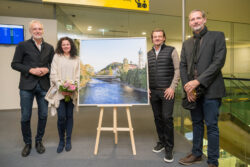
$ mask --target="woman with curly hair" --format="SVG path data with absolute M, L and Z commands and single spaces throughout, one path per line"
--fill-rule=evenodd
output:
M 50 103 L 52 115 L 54 115 L 57 110 L 58 118 L 57 125 L 58 129 L 59 139 L 59 143 L 57 149 L 57 153 L 61 153 L 65 147 L 65 151 L 70 151 L 72 147 L 71 142 L 71 138 L 73 126 L 73 109 L 77 104 L 77 91 L 72 92 L 68 92 L 60 90 L 61 83 L 65 81 L 69 81 L 69 80 L 74 82 L 79 83 L 80 71 L 80 60 L 78 56 L 77 57 L 77 52 L 76 47 L 72 39 L 68 37 L 64 37 L 59 40 L 57 44 L 56 53 L 54 56 L 51 67 L 50 79 L 51 85 L 50 89 L 47 94 L 46 98 Z M 65 96 L 71 97 L 69 101 L 65 100 Z

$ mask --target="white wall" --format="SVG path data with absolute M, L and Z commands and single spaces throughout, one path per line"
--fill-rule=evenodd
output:
M 18 85 L 19 83 L 20 73 L 16 71 L 14 71 L 11 67 L 11 61 L 12 61 L 16 46 L 14 45 L 0 45 L 0 79 L 1 77 L 0 86 L 0 93 L 1 91 L 0 100 L 0 110 L 11 109 L 19 109 L 20 107 L 20 101 Z M 36 19 L 39 20 L 43 23 L 45 31 L 44 37 L 45 41 L 51 44 L 55 47 L 56 46 L 57 38 L 57 22 L 56 20 L 48 19 Z M 34 19 L 33 18 L 11 17 L 6 17 L 0 16 L 0 23 L 3 24 L 13 24 L 24 25 L 24 32 L 25 40 L 29 39 L 31 37 L 29 33 L 28 28 L 29 22 Z M 36 103 L 34 103 L 34 107 L 36 107 Z

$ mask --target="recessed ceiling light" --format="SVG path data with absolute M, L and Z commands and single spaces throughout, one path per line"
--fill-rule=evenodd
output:
M 87 28 L 88 31 L 92 31 L 92 26 L 88 26 L 88 30 Z
M 146 35 L 147 33 L 146 32 L 142 32 L 142 35 Z
M 66 29 L 69 31 L 73 29 L 73 26 L 68 24 L 66 25 Z
M 230 40 L 228 39 L 230 38 L 225 38 L 226 41 Z

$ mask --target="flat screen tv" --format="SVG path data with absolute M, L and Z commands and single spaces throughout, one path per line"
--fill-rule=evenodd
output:
M 17 44 L 22 41 L 24 41 L 24 26 L 22 25 L 14 25 L 4 24 L 0 24 L 0 44 L 9 45 L 13 45 Z

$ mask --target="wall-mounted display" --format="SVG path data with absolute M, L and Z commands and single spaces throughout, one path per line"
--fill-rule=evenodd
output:
M 24 26 L 22 25 L 14 25 L 4 24 L 0 24 L 0 44 L 7 44 L 5 45 L 18 44 L 20 42 L 24 41 Z

